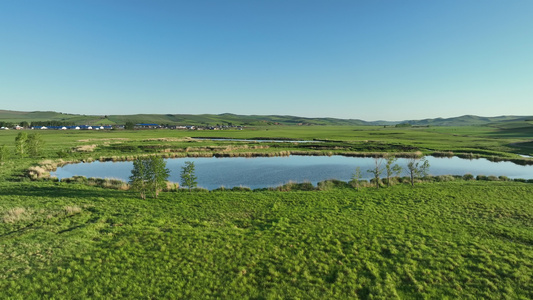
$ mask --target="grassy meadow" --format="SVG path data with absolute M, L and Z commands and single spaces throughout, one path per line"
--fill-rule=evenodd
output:
M 421 184 L 413 188 L 403 185 L 381 190 L 334 189 L 316 192 L 188 192 L 163 193 L 160 199 L 140 200 L 133 193 L 51 182 L 2 184 L 0 192 L 1 227 L 0 295 L 24 299 L 64 297 L 69 298 L 183 298 L 192 299 L 227 298 L 261 299 L 388 298 L 447 298 L 528 299 L 533 297 L 533 230 L 532 185 L 523 183 L 457 182 Z
M 141 130 L 135 131 L 39 131 L 45 143 L 40 156 L 21 158 L 12 154 L 0 166 L 0 298 L 13 299 L 72 298 L 255 299 L 533 299 L 533 183 L 469 180 L 450 177 L 448 182 L 424 182 L 413 186 L 399 184 L 377 190 L 373 188 L 354 189 L 346 185 L 328 186 L 319 190 L 303 191 L 286 189 L 282 191 L 183 191 L 163 192 L 158 199 L 141 200 L 134 192 L 75 183 L 57 182 L 44 178 L 32 180 L 27 177 L 29 167 L 53 165 L 59 161 L 89 161 L 97 159 L 130 159 L 140 155 L 184 156 L 219 155 L 275 155 L 297 153 L 317 154 L 436 153 L 471 154 L 483 157 L 532 162 L 518 154 L 531 155 L 531 128 L 522 124 L 491 126 L 399 128 L 377 126 L 268 126 L 222 131 Z M 190 137 L 321 140 L 323 143 L 266 143 L 194 140 Z M 13 153 L 16 131 L 0 131 L 0 143 Z

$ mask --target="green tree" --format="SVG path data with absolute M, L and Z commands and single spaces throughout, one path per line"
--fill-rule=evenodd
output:
M 356 167 L 355 173 L 352 174 L 352 180 L 353 184 L 357 191 L 358 189 L 359 191 L 360 182 L 362 175 L 361 169 L 358 165 L 358 167 Z
M 27 153 L 32 157 L 35 157 L 39 155 L 44 145 L 44 141 L 39 133 L 33 133 L 28 135 L 28 137 L 26 141 L 26 149 Z
M 129 130 L 133 130 L 135 126 L 135 123 L 131 121 L 127 121 L 125 124 L 124 129 Z
M 132 169 L 129 183 L 132 190 L 139 192 L 142 199 L 146 199 L 146 194 L 148 190 L 149 184 L 148 180 L 149 176 L 149 164 L 147 158 L 138 158 L 133 161 L 133 169 Z
M 154 198 L 157 198 L 160 192 L 166 184 L 166 182 L 170 174 L 169 168 L 166 168 L 166 163 L 163 158 L 155 156 L 146 158 L 146 157 L 136 159 L 133 163 L 133 169 L 132 169 L 129 183 L 130 183 L 132 190 L 139 192 L 142 199 L 146 199 L 147 194 L 151 193 Z
M 26 155 L 26 147 L 28 138 L 28 134 L 24 131 L 20 132 L 19 133 L 15 139 L 15 153 L 20 156 L 23 157 Z
M 386 159 L 386 163 L 385 168 L 387 180 L 387 186 L 390 187 L 391 183 L 391 178 L 396 175 L 397 176 L 401 173 L 402 169 L 398 164 L 394 164 L 397 160 L 397 158 L 393 156 L 387 156 Z
M 197 178 L 194 173 L 195 171 L 195 167 L 194 162 L 186 161 L 184 166 L 182 167 L 181 176 L 181 185 L 189 188 L 189 193 L 193 188 L 197 186 Z
M 423 157 L 415 157 L 417 156 L 409 158 L 407 166 L 407 171 L 409 175 L 410 179 L 411 185 L 414 186 L 414 179 L 418 177 L 422 177 L 427 175 L 428 174 L 429 166 L 430 166 L 428 161 Z
M 376 156 L 374 159 L 375 164 L 373 168 L 366 171 L 373 174 L 376 185 L 376 189 L 379 189 L 380 179 L 380 177 L 383 171 L 382 162 L 383 164 L 384 159 Z
M 149 166 L 148 171 L 149 177 L 149 187 L 155 199 L 158 197 L 159 193 L 166 185 L 167 180 L 170 174 L 170 170 L 166 166 L 166 161 L 161 157 L 155 156 L 149 157 Z

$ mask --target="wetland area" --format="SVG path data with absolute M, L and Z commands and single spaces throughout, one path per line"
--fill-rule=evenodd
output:
M 323 180 L 334 179 L 345 181 L 349 181 L 357 166 L 363 171 L 363 179 L 369 180 L 372 176 L 366 171 L 374 167 L 374 158 L 368 158 L 336 156 L 293 156 L 283 157 L 265 157 L 245 158 L 241 157 L 229 158 L 174 158 L 166 160 L 167 166 L 171 171 L 169 181 L 180 182 L 179 172 L 185 161 L 191 161 L 195 163 L 199 187 L 212 190 L 222 186 L 227 188 L 243 186 L 253 189 L 273 187 L 279 186 L 289 182 L 310 182 L 314 185 Z M 486 159 L 464 159 L 456 157 L 444 158 L 426 157 L 430 164 L 429 175 L 458 175 L 471 174 L 475 176 L 484 175 L 505 176 L 512 179 L 516 178 L 533 179 L 533 166 L 518 165 L 511 162 L 492 162 Z M 127 182 L 133 166 L 133 162 L 102 162 L 97 161 L 88 163 L 69 164 L 59 168 L 51 174 L 59 179 L 81 176 L 89 177 L 119 179 Z M 407 159 L 399 158 L 397 162 L 404 170 L 407 164 Z M 402 176 L 407 175 L 403 171 Z

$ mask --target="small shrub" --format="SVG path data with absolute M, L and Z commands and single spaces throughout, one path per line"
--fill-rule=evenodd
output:
M 289 181 L 289 182 L 280 186 L 278 186 L 272 189 L 278 191 L 282 191 L 287 192 L 293 190 L 295 183 L 291 181 Z
M 375 178 L 371 178 L 373 179 L 369 179 L 371 180 L 369 181 L 371 185 L 374 185 L 372 186 L 376 187 L 376 180 Z M 380 179 L 378 179 L 378 181 L 379 187 L 383 187 L 384 186 L 384 182 Z
M 468 181 L 473 180 L 476 178 L 471 174 L 465 174 L 462 178 L 464 179 L 462 180 L 466 180 Z
M 435 177 L 435 181 L 439 182 L 443 182 L 454 181 L 455 179 L 455 177 L 450 175 L 440 175 Z
M 121 189 L 124 184 L 126 183 L 121 180 L 117 179 L 105 179 L 102 184 L 101 187 L 105 188 L 116 189 Z
M 510 179 L 506 176 L 500 176 L 498 177 L 500 181 L 509 181 Z
M 302 183 L 294 183 L 293 186 L 293 190 L 304 191 L 310 191 L 315 190 L 315 188 L 311 182 L 304 182 Z
M 317 183 L 317 189 L 321 191 L 325 191 L 330 190 L 334 188 L 334 183 L 328 180 L 323 181 Z
M 166 183 L 166 188 L 165 186 L 163 190 L 168 192 L 169 191 L 177 191 L 175 190 L 179 189 L 179 183 L 176 183 L 168 181 Z
M 339 180 L 333 179 L 328 180 L 322 181 L 317 184 L 317 189 L 322 191 L 327 190 L 329 190 L 335 188 L 351 188 L 349 184 L 346 182 Z
M 435 177 L 431 175 L 427 175 L 423 177 L 422 180 L 428 182 L 432 182 L 436 181 Z
M 279 191 L 310 191 L 315 190 L 315 188 L 311 182 L 295 183 L 297 182 L 289 182 L 281 186 L 274 188 L 274 190 Z
M 520 178 L 516 178 L 512 180 L 516 182 L 521 182 L 525 183 L 528 181 L 526 179 Z
M 487 177 L 487 180 L 490 181 L 499 181 L 499 178 L 496 176 L 491 175 Z
M 367 180 L 360 180 L 360 182 L 359 182 L 361 187 L 370 187 L 371 185 L 369 181 Z
M 234 187 L 230 190 L 235 191 L 243 191 L 247 192 L 252 191 L 249 187 L 241 186 L 237 186 L 239 187 Z
M 477 175 L 476 177 L 476 181 L 477 180 L 487 181 L 488 179 L 488 177 L 484 175 Z
M 392 178 L 390 178 L 390 182 L 389 184 L 389 179 L 385 178 L 383 178 L 382 180 L 381 178 L 381 183 L 382 181 L 383 185 L 388 186 L 395 185 L 393 184 L 397 181 Z

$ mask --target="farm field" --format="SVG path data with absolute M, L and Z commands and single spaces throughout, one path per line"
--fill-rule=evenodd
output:
M 159 198 L 143 200 L 134 192 L 40 179 L 33 181 L 26 176 L 28 167 L 53 164 L 57 161 L 89 161 L 97 159 L 129 159 L 141 155 L 180 156 L 273 154 L 301 151 L 323 155 L 342 153 L 414 153 L 431 154 L 436 152 L 473 153 L 477 155 L 530 162 L 516 153 L 528 155 L 529 132 L 512 126 L 502 129 L 488 126 L 454 127 L 398 128 L 374 126 L 264 126 L 244 130 L 212 131 L 142 130 L 134 131 L 38 131 L 45 143 L 39 156 L 21 158 L 13 154 L 16 131 L 0 131 L 0 143 L 11 153 L 0 167 L 0 297 L 20 299 L 55 298 L 173 298 L 200 299 L 219 298 L 268 299 L 297 298 L 316 299 L 449 298 L 528 299 L 533 297 L 533 230 L 533 184 L 518 182 L 451 179 L 447 182 L 419 183 L 413 187 L 403 183 L 377 190 L 369 187 L 358 190 L 344 185 L 329 185 L 314 191 L 228 191 L 162 192 Z M 302 143 L 250 142 L 195 140 L 190 137 L 317 140 L 322 142 Z

